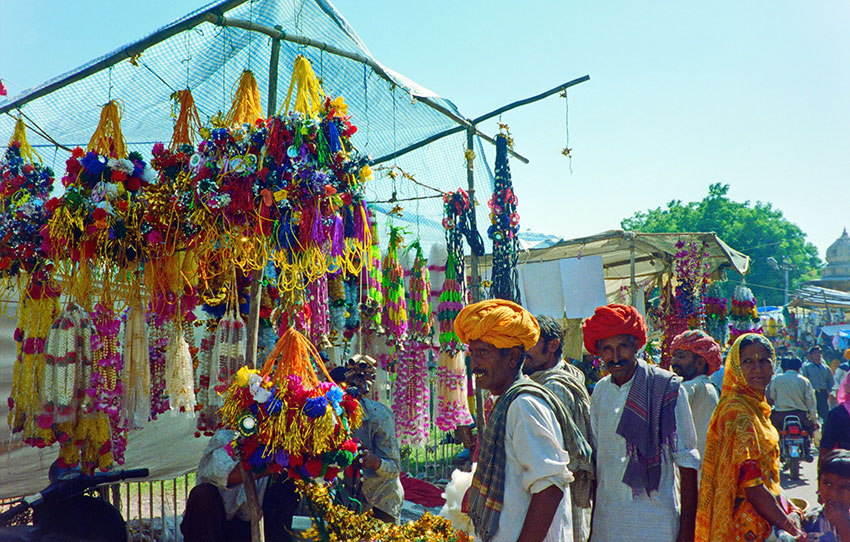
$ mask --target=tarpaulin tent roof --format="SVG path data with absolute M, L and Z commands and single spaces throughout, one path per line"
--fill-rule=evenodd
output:
M 97 124 L 102 105 L 112 98 L 123 103 L 122 129 L 130 148 L 148 156 L 154 141 L 169 141 L 173 126 L 171 94 L 184 87 L 192 90 L 202 121 L 229 108 L 234 88 L 244 68 L 252 70 L 257 78 L 265 114 L 269 114 L 267 101 L 272 43 L 267 35 L 224 23 L 240 22 L 283 33 L 277 80 L 279 109 L 285 98 L 295 57 L 300 54 L 310 59 L 327 93 L 344 98 L 359 130 L 351 140 L 361 152 L 376 157 L 389 155 L 406 147 L 468 122 L 452 102 L 379 63 L 336 8 L 325 0 L 220 0 L 197 10 L 144 37 L 0 104 L 0 118 L 0 134 L 13 134 L 15 109 L 20 109 L 29 128 L 29 140 L 60 177 L 69 147 L 86 146 Z M 429 186 L 445 192 L 466 186 L 466 133 L 462 130 L 390 161 Z M 443 239 L 441 198 L 411 200 L 393 221 L 420 235 L 426 245 Z M 374 202 L 401 199 L 439 195 L 435 190 L 404 180 L 377 174 L 367 189 L 367 198 Z M 476 189 L 484 195 L 493 191 L 493 179 L 481 141 L 476 135 L 474 164 Z M 478 223 L 486 222 L 486 206 L 478 206 Z M 395 203 L 378 203 L 377 210 L 387 214 Z
M 845 309 L 850 308 L 850 293 L 821 287 L 812 285 L 806 285 L 794 292 L 789 306 L 794 307 L 817 308 L 824 308 L 833 309 L 840 308 Z
M 680 241 L 688 242 L 695 241 L 705 243 L 709 254 L 709 275 L 716 280 L 724 280 L 728 269 L 743 275 L 747 273 L 750 260 L 748 256 L 730 247 L 714 233 L 648 233 L 611 230 L 593 236 L 561 241 L 550 247 L 525 251 L 519 255 L 518 264 L 556 260 L 601 254 L 608 297 L 619 291 L 621 286 L 628 286 L 631 278 L 632 253 L 634 253 L 635 281 L 641 282 L 672 270 L 675 254 L 680 251 L 675 245 Z M 480 268 L 487 271 L 491 266 L 491 255 L 480 258 Z

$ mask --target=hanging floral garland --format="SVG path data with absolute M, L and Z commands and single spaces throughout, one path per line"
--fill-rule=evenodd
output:
M 520 296 L 518 271 L 516 266 L 519 243 L 517 235 L 519 230 L 519 215 L 516 210 L 518 197 L 514 194 L 507 154 L 509 137 L 502 132 L 496 138 L 495 182 L 493 195 L 488 203 L 491 213 L 491 225 L 488 229 L 488 236 L 493 242 L 493 265 L 491 275 L 492 285 L 490 291 L 490 297 L 512 300 L 517 303 L 521 302 Z
M 124 384 L 123 397 L 121 401 L 122 415 L 123 419 L 127 420 L 127 428 L 131 430 L 143 428 L 150 419 L 151 407 L 151 369 L 148 332 L 146 322 L 145 311 L 138 296 L 125 314 L 124 333 L 123 371 L 122 380 Z
M 360 300 L 361 320 L 363 324 L 363 332 L 377 331 L 381 323 L 381 308 L 383 304 L 383 273 L 376 220 L 373 212 L 369 208 L 369 225 L 371 232 L 371 247 L 368 255 L 371 265 L 363 267 L 361 271 L 362 294 Z
M 674 257 L 674 273 L 671 281 L 668 285 L 662 308 L 663 320 L 663 337 L 661 355 L 661 367 L 669 368 L 673 353 L 670 349 L 674 337 L 689 329 L 702 329 L 705 325 L 705 315 L 703 301 L 708 280 L 709 257 L 707 243 L 693 240 L 688 242 L 681 240 L 675 244 L 677 251 Z M 671 296 L 672 282 L 676 284 Z
M 704 303 L 706 330 L 719 344 L 725 344 L 728 336 L 728 303 L 727 298 L 723 296 L 721 288 L 715 283 L 711 283 L 707 288 Z
M 415 258 L 413 263 L 408 291 L 409 295 L 409 308 L 408 333 L 396 365 L 397 376 L 394 383 L 393 402 L 396 435 L 401 445 L 424 446 L 430 433 L 430 386 L 428 380 L 428 355 L 432 324 L 432 314 L 430 306 L 430 282 L 428 270 L 419 241 L 414 241 L 407 250 L 415 250 Z
M 453 254 L 450 252 L 446 264 L 446 272 L 437 310 L 437 318 L 439 325 L 439 342 L 440 346 L 437 371 L 437 407 L 435 423 L 441 430 L 449 431 L 461 426 L 471 424 L 472 420 L 467 401 L 467 374 L 465 364 L 465 348 L 453 330 L 454 319 L 463 307 L 463 298 L 460 284 L 456 278 L 456 265 Z
M 7 421 L 12 433 L 21 433 L 24 441 L 31 446 L 43 447 L 54 441 L 49 428 L 52 423 L 37 422 L 43 413 L 45 391 L 40 388 L 47 363 L 45 356 L 45 342 L 59 307 L 58 303 L 59 291 L 52 283 L 46 270 L 39 270 L 33 276 L 18 307 L 18 322 L 14 334 L 16 345 L 16 358 L 13 370 L 11 392 L 8 400 L 9 412 Z
M 394 361 L 394 355 L 402 345 L 408 333 L 408 322 L 407 305 L 404 282 L 404 271 L 400 261 L 398 252 L 403 240 L 401 236 L 402 229 L 397 227 L 390 227 L 388 248 L 383 261 L 383 289 L 384 309 L 382 313 L 382 325 L 386 331 L 387 343 L 391 348 L 393 353 L 390 357 L 382 356 L 382 365 L 386 370 Z
M 756 306 L 756 300 L 751 290 L 746 285 L 742 284 L 737 286 L 734 292 L 731 304 L 731 309 L 729 315 L 729 335 L 728 344 L 732 345 L 737 338 L 742 335 L 748 333 L 764 334 L 761 326 Z

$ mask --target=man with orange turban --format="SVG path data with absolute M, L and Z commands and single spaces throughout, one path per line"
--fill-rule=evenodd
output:
M 583 323 L 584 344 L 587 350 L 602 360 L 610 374 L 596 383 L 591 400 L 591 426 L 597 451 L 596 464 L 597 489 L 592 527 L 592 540 L 628 540 L 632 542 L 694 541 L 694 524 L 697 500 L 697 472 L 700 462 L 691 410 L 679 377 L 637 358 L 637 353 L 646 342 L 646 323 L 636 309 L 627 305 L 611 304 L 597 308 L 594 315 Z M 674 465 L 678 467 L 681 491 L 677 492 Z M 653 526 L 646 529 L 635 529 L 636 525 Z
M 719 400 L 719 391 L 708 377 L 721 366 L 721 349 L 715 340 L 702 330 L 697 329 L 686 331 L 674 337 L 671 343 L 671 351 L 673 355 L 671 369 L 684 380 L 682 385 L 687 393 L 697 436 L 697 441 L 700 457 L 704 457 L 709 422 Z
M 469 493 L 469 513 L 478 538 L 486 542 L 533 541 L 572 542 L 570 491 L 565 491 L 574 478 L 568 467 L 571 458 L 565 448 L 565 436 L 575 428 L 560 401 L 547 389 L 520 375 L 525 352 L 537 343 L 540 332 L 538 322 L 529 312 L 511 301 L 492 299 L 469 305 L 460 312 L 454 322 L 454 332 L 469 348 L 471 367 L 477 386 L 497 397 L 480 440 L 479 458 Z

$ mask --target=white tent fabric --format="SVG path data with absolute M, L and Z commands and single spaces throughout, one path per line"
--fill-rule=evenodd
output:
M 622 290 L 630 286 L 632 259 L 634 263 L 634 279 L 638 285 L 644 284 L 660 275 L 671 271 L 675 255 L 680 250 L 675 247 L 678 242 L 702 241 L 706 243 L 709 256 L 709 275 L 714 279 L 722 280 L 726 278 L 726 271 L 731 270 L 742 275 L 747 274 L 750 258 L 744 254 L 728 246 L 715 233 L 648 233 L 612 230 L 592 236 L 561 241 L 550 247 L 525 251 L 519 255 L 518 266 L 531 262 L 541 262 L 597 255 L 601 255 L 606 289 L 609 302 L 622 301 Z M 489 277 L 492 261 L 491 254 L 480 259 L 481 277 Z

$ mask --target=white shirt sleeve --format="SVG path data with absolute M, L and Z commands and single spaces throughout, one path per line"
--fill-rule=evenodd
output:
M 673 457 L 674 463 L 680 467 L 696 469 L 700 467 L 701 460 L 697 445 L 696 433 L 687 393 L 681 383 L 679 387 L 677 401 L 675 409 L 676 425 L 676 441 L 674 444 Z
M 563 490 L 575 479 L 568 468 L 569 454 L 563 447 L 563 436 L 554 413 L 539 399 L 529 394 L 522 394 L 513 401 L 508 409 L 506 428 L 506 444 L 512 446 L 515 457 L 518 459 L 523 489 L 531 494 L 535 494 L 553 485 Z

